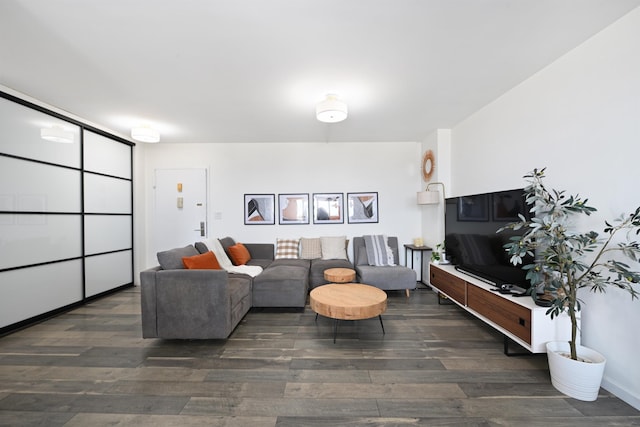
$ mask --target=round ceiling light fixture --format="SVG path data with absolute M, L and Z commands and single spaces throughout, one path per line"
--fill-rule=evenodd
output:
M 149 126 L 139 126 L 141 127 L 131 128 L 131 137 L 135 140 L 148 143 L 156 143 L 160 141 L 160 135 L 158 131 L 154 129 Z
M 344 120 L 347 118 L 348 112 L 347 105 L 338 99 L 337 95 L 333 94 L 327 94 L 325 100 L 317 104 L 316 109 L 316 116 L 319 121 L 326 123 L 336 123 Z

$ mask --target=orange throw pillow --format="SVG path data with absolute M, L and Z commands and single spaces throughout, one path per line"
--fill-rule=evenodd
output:
M 209 251 L 209 252 L 202 254 L 189 257 L 183 257 L 182 261 L 186 269 L 209 269 L 220 270 L 221 268 L 218 261 L 213 252 Z
M 228 250 L 231 260 L 234 265 L 245 265 L 251 258 L 250 254 L 247 248 L 241 243 L 237 243 L 234 245 L 229 247 Z

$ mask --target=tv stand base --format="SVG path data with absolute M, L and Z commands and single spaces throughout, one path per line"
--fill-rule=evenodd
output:
M 531 298 L 517 298 L 510 294 L 504 294 L 494 291 L 495 287 L 457 270 L 451 265 L 430 265 L 430 283 L 433 289 L 438 295 L 438 303 L 443 305 L 453 303 L 500 332 L 504 337 L 504 354 L 508 356 L 522 355 L 510 349 L 510 340 L 529 352 L 521 354 L 542 353 L 546 354 L 546 342 L 553 341 L 568 340 L 571 330 L 568 316 L 560 316 L 553 319 L 546 314 L 547 309 L 536 305 Z

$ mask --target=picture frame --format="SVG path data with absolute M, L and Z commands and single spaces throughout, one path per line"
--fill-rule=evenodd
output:
M 244 194 L 244 225 L 271 225 L 275 224 L 275 194 Z
M 518 213 L 527 211 L 525 206 L 526 202 L 522 196 L 522 190 L 511 190 L 492 195 L 492 220 L 498 222 L 514 222 L 519 220 Z
M 458 198 L 457 215 L 458 221 L 476 221 L 480 222 L 489 220 L 489 197 L 486 193 L 481 195 L 466 196 Z
M 344 202 L 343 193 L 313 193 L 313 224 L 340 224 L 344 223 Z
M 302 224 L 309 224 L 309 193 L 292 193 L 290 194 L 279 194 L 278 198 L 279 214 L 279 224 L 283 225 Z
M 348 213 L 348 223 L 376 223 L 379 221 L 378 202 L 378 192 L 358 192 L 356 193 L 347 193 Z

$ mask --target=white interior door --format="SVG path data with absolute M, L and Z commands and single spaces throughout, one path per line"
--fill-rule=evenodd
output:
M 204 239 L 208 234 L 207 217 L 207 169 L 156 169 L 154 186 L 155 202 L 154 210 L 153 257 L 159 251 L 185 246 Z

